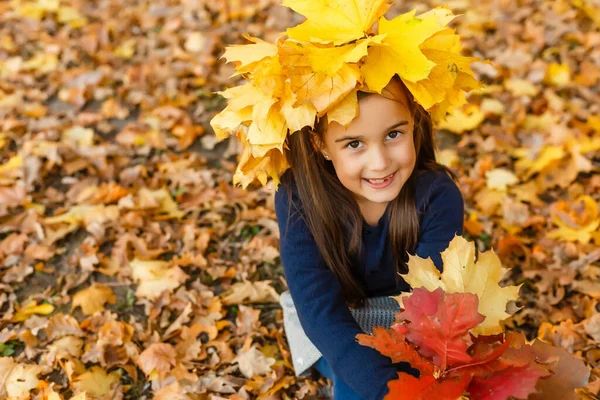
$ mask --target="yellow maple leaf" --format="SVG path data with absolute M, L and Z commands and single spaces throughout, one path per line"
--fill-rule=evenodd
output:
M 527 80 L 523 79 L 515 78 L 508 78 L 503 83 L 504 87 L 515 96 L 519 97 L 522 96 L 528 96 L 532 97 L 536 96 L 539 91 L 539 87 L 535 85 L 531 82 Z
M 173 290 L 183 283 L 189 276 L 177 266 L 170 267 L 168 262 L 164 261 L 140 260 L 136 258 L 128 264 L 132 270 L 132 277 L 138 284 L 135 296 L 142 297 L 152 300 L 156 299 L 165 290 Z
M 366 83 L 370 89 L 380 93 L 396 73 L 405 81 L 416 82 L 427 78 L 436 64 L 425 56 L 419 47 L 424 41 L 445 28 L 438 23 L 439 19 L 434 13 L 423 19 L 414 16 L 416 9 L 389 20 L 382 16 L 379 23 L 379 34 L 386 34 L 381 44 L 374 43 L 369 49 L 369 53 L 361 69 L 364 75 Z
M 7 178 L 11 179 L 16 177 L 24 163 L 24 158 L 20 155 L 15 155 L 9 159 L 6 163 L 0 165 L 0 180 Z
M 68 24 L 71 28 L 75 29 L 80 28 L 84 26 L 88 23 L 88 19 L 84 16 L 76 9 L 72 7 L 66 6 L 62 6 L 58 8 L 57 19 L 59 23 Z
M 266 96 L 264 92 L 254 85 L 250 82 L 243 85 L 234 87 L 217 93 L 229 100 L 227 107 L 213 118 L 210 123 L 219 141 L 229 137 L 238 131 L 243 123 L 249 121 L 253 120 L 255 111 L 253 106 L 258 103 L 265 103 L 270 102 L 271 104 L 276 101 L 272 97 Z
M 297 99 L 294 93 L 291 90 L 287 91 L 288 95 L 284 98 L 281 105 L 281 110 L 291 134 L 292 133 L 299 130 L 306 126 L 313 126 L 314 124 L 316 114 L 316 110 L 312 104 L 302 104 L 294 108 Z
M 84 392 L 95 398 L 102 398 L 110 393 L 112 386 L 120 381 L 120 374 L 118 369 L 107 374 L 106 370 L 98 366 L 94 366 L 89 370 L 76 377 L 72 387 L 78 392 Z
M 73 295 L 72 306 L 72 310 L 80 306 L 84 315 L 91 315 L 98 311 L 104 311 L 104 303 L 115 304 L 116 302 L 116 297 L 113 291 L 110 287 L 100 284 L 95 283 L 92 286 L 82 290 Z
M 461 109 L 456 109 L 449 113 L 445 120 L 440 122 L 438 125 L 438 129 L 445 129 L 457 134 L 472 130 L 478 127 L 485 119 L 485 115 L 476 104 L 469 104 Z
M 72 142 L 80 146 L 92 146 L 94 141 L 94 130 L 89 128 L 85 128 L 80 126 L 74 126 L 63 131 L 61 137 L 63 141 L 67 141 Z
M 304 63 L 292 61 L 298 59 L 298 57 L 306 55 L 308 61 L 309 61 L 307 53 L 299 53 L 298 48 L 289 45 L 280 48 L 288 76 L 290 81 L 290 89 L 295 95 L 297 100 L 294 106 L 305 104 L 312 104 L 317 111 L 319 116 L 324 115 L 328 110 L 336 105 L 346 95 L 355 88 L 360 79 L 360 72 L 355 64 L 350 64 L 345 62 L 341 62 L 341 66 L 334 74 L 330 75 L 324 72 L 315 71 L 309 62 Z M 334 68 L 323 67 L 323 70 L 334 70 Z
M 137 40 L 134 38 L 123 41 L 119 46 L 114 49 L 114 54 L 119 57 L 126 59 L 130 59 L 134 55 L 136 50 Z
M 313 45 L 309 43 L 302 43 L 294 42 L 289 40 L 282 43 L 279 48 L 281 64 L 285 66 L 286 75 L 293 77 L 295 70 L 299 67 L 310 67 L 313 72 L 320 72 L 330 76 L 334 75 L 342 68 L 345 63 L 357 63 L 360 59 L 368 54 L 368 45 L 375 43 L 381 43 L 386 35 L 378 35 L 358 40 L 354 43 L 346 45 L 340 46 Z
M 158 220 L 173 219 L 171 218 L 180 219 L 187 213 L 179 209 L 177 204 L 173 199 L 168 189 L 163 187 L 163 188 L 152 190 L 145 188 L 141 188 L 138 193 L 139 198 L 143 208 L 153 208 L 155 214 L 154 218 Z M 144 202 L 148 202 L 149 206 L 144 207 Z
M 59 10 L 60 6 L 60 0 L 41 0 L 34 2 L 23 2 L 17 9 L 17 13 L 21 15 L 26 16 L 30 18 L 42 19 L 47 13 L 51 12 L 55 12 Z
M 303 23 L 286 31 L 287 36 L 293 39 L 301 41 L 309 41 L 339 45 L 357 39 L 365 37 L 370 30 L 374 22 L 384 14 L 390 7 L 392 3 L 388 0 L 315 0 L 284 0 L 282 4 L 305 16 L 307 20 Z
M 560 87 L 564 86 L 570 83 L 570 69 L 568 64 L 561 64 L 551 63 L 548 67 L 543 82 L 555 86 Z
M 86 205 L 84 204 L 71 207 L 66 213 L 45 218 L 43 223 L 50 225 L 60 223 L 64 223 L 75 226 L 87 226 L 93 223 L 103 223 L 109 220 L 113 221 L 117 219 L 119 214 L 119 208 L 115 205 Z
M 439 272 L 430 257 L 426 259 L 410 255 L 408 263 L 409 273 L 401 275 L 412 288 L 424 287 L 431 292 L 441 287 L 446 293 L 476 293 L 479 299 L 478 312 L 486 317 L 484 321 L 471 331 L 474 335 L 492 335 L 504 332 L 500 322 L 510 316 L 505 312 L 507 303 L 518 298 L 520 286 L 512 286 L 500 287 L 499 283 L 506 271 L 502 266 L 498 257 L 493 250 L 479 253 L 478 259 L 475 261 L 475 247 L 473 242 L 468 242 L 463 237 L 456 235 L 447 248 L 441 253 L 443 264 L 443 274 Z M 393 297 L 402 305 L 402 298 L 407 297 L 411 293 L 404 293 L 399 296 Z
M 491 189 L 495 189 L 503 192 L 507 192 L 507 186 L 517 184 L 519 181 L 517 177 L 512 171 L 504 168 L 496 168 L 485 172 L 487 188 Z
M 246 137 L 251 146 L 252 153 L 253 157 L 263 157 L 270 149 L 279 149 L 282 153 L 283 149 L 283 144 L 286 138 L 288 129 L 285 119 L 280 109 L 281 105 L 276 99 L 268 98 L 256 103 L 253 109 L 252 123 L 249 127 Z
M 345 127 L 346 129 L 351 122 L 358 114 L 359 110 L 357 94 L 357 90 L 353 90 L 350 94 L 346 95 L 341 102 L 340 102 L 327 113 L 327 117 L 328 123 L 336 122 Z
M 280 181 L 279 178 L 284 171 L 290 167 L 289 163 L 282 152 L 278 149 L 272 149 L 267 151 L 263 157 L 257 158 L 253 157 L 251 147 L 244 138 L 244 132 L 240 130 L 238 134 L 239 139 L 243 147 L 238 165 L 236 171 L 233 176 L 233 185 L 241 185 L 244 189 L 255 180 L 258 180 L 263 186 L 266 185 L 268 178 L 272 178 L 277 190 Z
M 234 283 L 229 289 L 222 294 L 222 298 L 223 304 L 229 305 L 234 304 L 261 303 L 279 301 L 279 295 L 270 284 L 269 279 L 264 281 L 247 281 Z
M 565 149 L 561 146 L 546 145 L 539 153 L 535 153 L 532 149 L 525 147 L 515 149 L 511 154 L 520 159 L 515 162 L 516 173 L 524 180 L 528 180 L 532 175 L 541 171 L 554 162 L 554 161 L 562 159 L 566 153 Z
M 6 398 L 4 394 L 8 395 L 8 399 L 25 399 L 30 398 L 30 391 L 38 386 L 39 380 L 36 376 L 41 372 L 42 368 L 36 365 L 16 363 L 11 357 L 0 357 L 0 398 Z
M 437 162 L 450 168 L 453 167 L 459 163 L 460 159 L 456 150 L 452 149 L 445 149 L 436 151 L 435 156 L 436 154 L 436 160 Z
M 547 233 L 548 238 L 556 238 L 571 241 L 577 241 L 583 244 L 587 244 L 596 232 L 600 225 L 600 221 L 598 205 L 594 199 L 588 195 L 581 195 L 574 202 L 560 201 L 551 207 L 550 211 L 552 222 L 559 227 Z
M 227 46 L 224 53 L 221 58 L 225 58 L 229 62 L 235 62 L 237 72 L 231 77 L 241 74 L 253 71 L 256 67 L 256 63 L 268 57 L 272 57 L 277 55 L 277 47 L 275 44 L 264 41 L 260 39 L 244 35 L 245 38 L 254 44 L 234 45 Z
M 252 120 L 252 105 L 238 111 L 233 110 L 231 106 L 228 105 L 225 109 L 211 119 L 210 124 L 219 142 L 220 141 L 226 139 L 236 132 L 244 122 Z
M 154 343 L 147 347 L 137 358 L 136 363 L 143 372 L 148 376 L 155 372 L 160 378 L 168 372 L 176 365 L 176 352 L 172 345 L 165 343 Z
M 466 57 L 459 54 L 462 49 L 459 36 L 453 29 L 447 28 L 438 32 L 423 42 L 420 48 L 425 56 L 436 64 L 433 68 L 427 79 L 417 82 L 411 82 L 405 79 L 405 83 L 415 98 L 424 108 L 429 109 L 439 103 L 443 112 L 452 111 L 466 102 L 463 91 L 469 92 L 484 87 L 481 83 L 475 79 L 470 65 L 475 61 L 479 61 L 490 64 L 491 62 L 473 57 Z M 450 14 L 446 15 L 442 14 L 437 19 L 454 17 Z M 418 17 L 423 18 L 424 14 Z

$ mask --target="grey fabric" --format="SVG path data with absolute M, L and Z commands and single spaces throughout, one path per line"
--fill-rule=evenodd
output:
M 314 345 L 306 335 L 300 323 L 296 309 L 289 291 L 284 291 L 280 297 L 280 301 L 283 311 L 284 328 L 291 353 L 292 361 L 296 376 L 301 376 L 308 375 L 310 367 L 320 358 L 322 354 Z M 365 333 L 372 333 L 372 328 L 378 326 L 383 326 L 389 329 L 395 319 L 394 313 L 400 312 L 400 308 L 396 300 L 386 296 L 368 298 L 364 307 L 357 309 L 349 309 L 360 327 Z

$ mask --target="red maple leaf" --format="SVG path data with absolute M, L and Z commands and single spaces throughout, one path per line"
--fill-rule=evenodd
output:
M 411 322 L 405 325 L 407 329 L 406 338 L 412 343 L 419 346 L 419 353 L 426 357 L 433 357 L 433 363 L 444 369 L 449 365 L 470 363 L 472 358 L 466 351 L 472 344 L 471 336 L 468 331 L 475 327 L 486 318 L 477 312 L 478 300 L 477 295 L 469 293 L 460 293 L 446 294 L 440 287 L 431 293 L 426 288 L 417 288 L 404 301 L 405 310 L 398 314 L 398 319 Z
M 430 399 L 435 395 L 436 400 L 455 400 L 465 391 L 471 379 L 469 375 L 456 374 L 450 378 L 438 379 L 441 374 L 440 368 L 421 356 L 414 346 L 407 342 L 403 334 L 394 329 L 386 329 L 382 327 L 374 327 L 374 335 L 359 334 L 357 337 L 360 344 L 368 346 L 391 358 L 393 363 L 402 361 L 411 363 L 411 367 L 420 371 L 420 379 L 405 373 L 398 373 L 398 379 L 389 383 L 390 392 L 384 399 L 389 400 L 421 400 Z
M 526 399 L 534 391 L 539 378 L 545 377 L 551 375 L 551 372 L 534 364 L 517 367 L 508 367 L 492 374 L 486 378 L 473 378 L 467 389 L 472 399 L 485 400 L 505 400 L 511 397 L 522 399 Z
M 425 374 L 433 375 L 435 372 L 439 373 L 439 369 L 421 356 L 414 346 L 407 342 L 404 335 L 393 329 L 386 329 L 382 327 L 374 327 L 373 330 L 374 335 L 361 334 L 357 335 L 358 343 L 367 346 L 372 347 L 385 356 L 390 357 L 393 363 L 403 362 L 402 361 L 410 363 L 412 367 L 417 369 L 421 372 L 421 376 Z
M 434 398 L 438 400 L 455 400 L 467 392 L 472 400 L 505 400 L 510 397 L 523 398 L 534 392 L 539 379 L 552 374 L 551 367 L 556 361 L 551 357 L 540 357 L 524 339 L 522 334 L 514 333 L 474 337 L 468 332 L 484 319 L 477 311 L 478 299 L 476 295 L 464 293 L 445 294 L 440 288 L 433 292 L 420 288 L 414 290 L 412 295 L 404 301 L 405 310 L 397 316 L 405 320 L 389 329 L 375 327 L 372 335 L 357 335 L 359 343 L 373 348 L 392 359 L 394 363 L 405 361 L 420 372 L 420 378 L 399 371 L 398 379 L 388 382 L 390 392 L 384 400 L 422 400 Z
M 438 379 L 431 375 L 427 375 L 417 378 L 411 375 L 400 373 L 399 378 L 388 383 L 390 391 L 383 400 L 428 400 L 432 399 L 441 400 L 457 400 L 466 389 L 470 381 L 469 375 L 456 376 L 452 378 Z

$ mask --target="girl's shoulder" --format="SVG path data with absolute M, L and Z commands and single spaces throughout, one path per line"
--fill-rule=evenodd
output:
M 300 216 L 303 212 L 302 204 L 299 198 L 297 186 L 290 168 L 284 172 L 280 178 L 280 182 L 274 195 L 274 204 L 278 220 L 283 219 L 281 218 L 288 219 L 293 214 Z
M 444 169 L 439 169 L 435 170 L 421 170 L 416 177 L 415 182 L 415 190 L 428 190 L 434 186 L 439 186 L 456 185 L 454 181 L 448 172 Z
M 445 202 L 458 203 L 463 202 L 462 194 L 458 186 L 449 173 L 442 169 L 437 170 L 429 170 L 423 171 L 415 178 L 415 197 L 418 209 L 421 211 L 428 207 L 432 202 Z

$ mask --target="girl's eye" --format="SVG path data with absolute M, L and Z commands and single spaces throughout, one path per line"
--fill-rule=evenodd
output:
M 400 131 L 395 130 L 390 132 L 389 132 L 388 136 L 392 137 L 390 138 L 393 139 L 394 139 L 401 135 L 403 133 Z
M 359 144 L 361 143 L 358 141 L 352 141 L 347 144 L 347 146 L 353 149 L 357 149 Z M 352 145 L 355 144 L 354 146 Z

